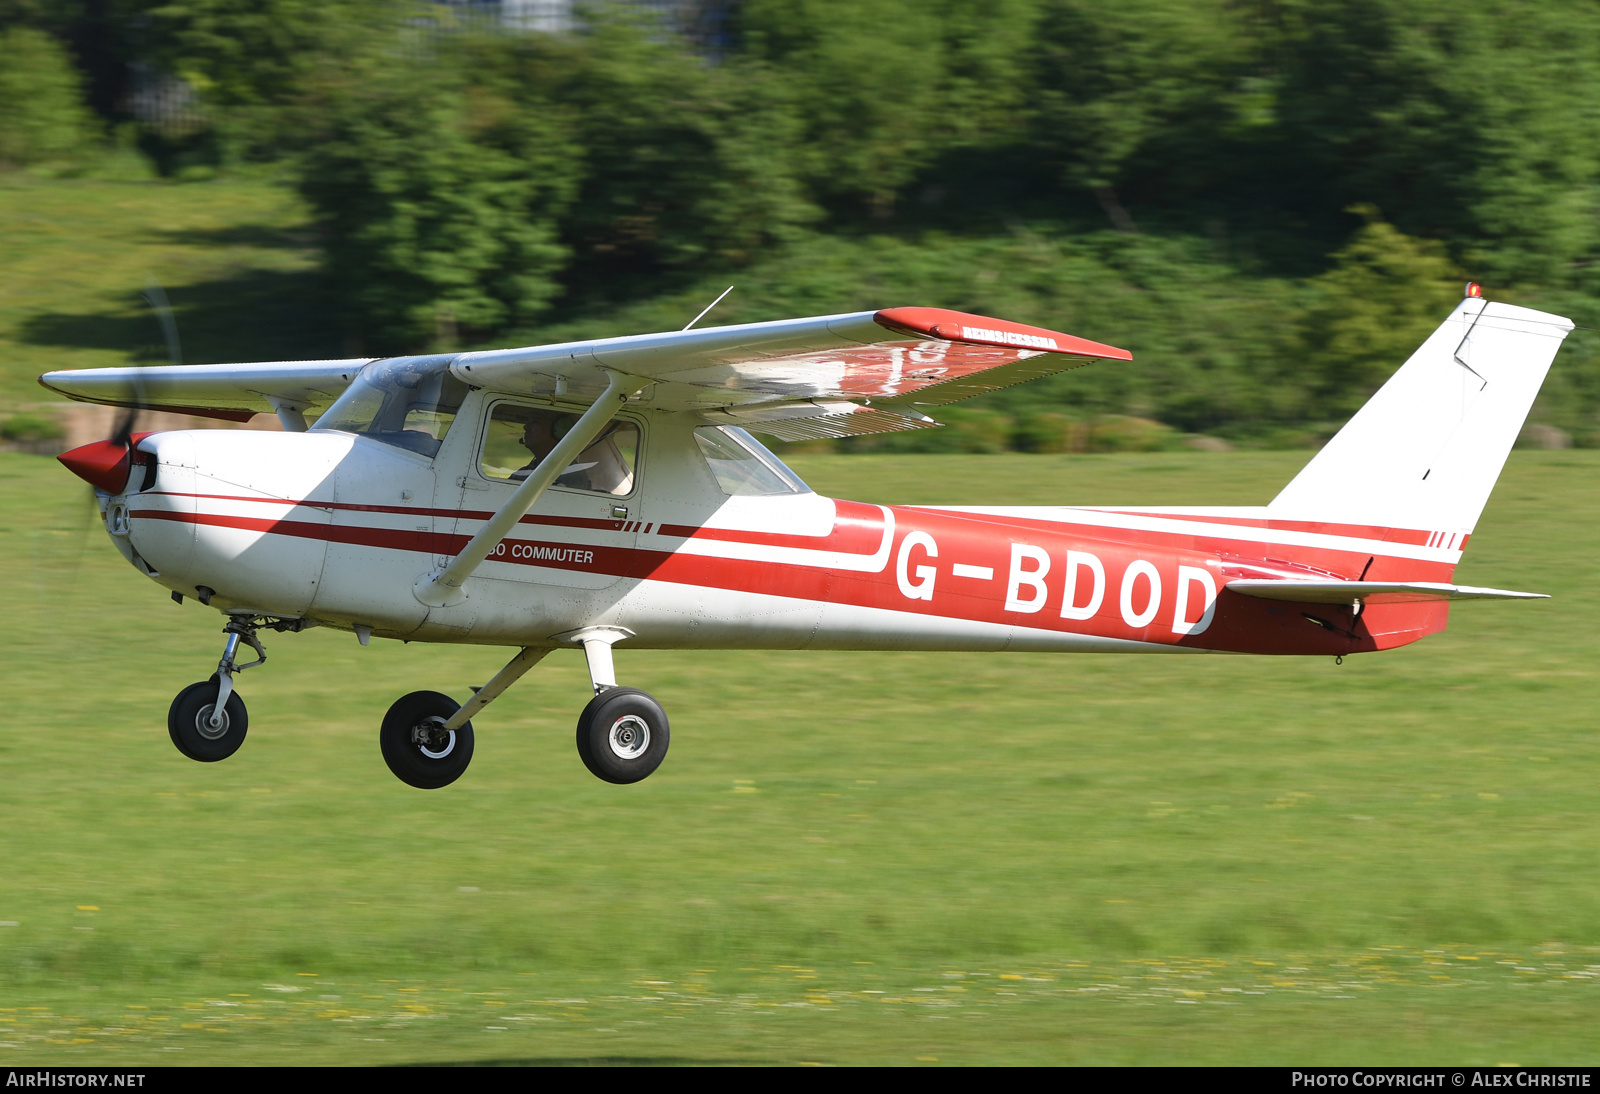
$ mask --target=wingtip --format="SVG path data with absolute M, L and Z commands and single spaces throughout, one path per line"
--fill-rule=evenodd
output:
M 1132 361 L 1130 351 L 1066 333 L 984 316 L 945 309 L 922 307 L 898 307 L 879 310 L 873 320 L 885 328 L 920 336 L 966 343 L 1028 349 L 1113 360 Z

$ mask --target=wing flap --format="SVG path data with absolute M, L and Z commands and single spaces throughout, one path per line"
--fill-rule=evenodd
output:
M 818 440 L 937 427 L 942 424 L 913 410 L 886 411 L 844 400 L 822 402 L 785 403 L 772 406 L 709 410 L 702 415 L 707 421 L 738 426 L 785 441 Z
M 1545 594 L 1426 582 L 1316 581 L 1256 579 L 1240 579 L 1227 582 L 1225 588 L 1229 591 L 1256 598 L 1299 603 L 1349 604 L 1359 601 L 1365 604 L 1410 603 L 1430 601 L 1541 599 L 1549 597 Z

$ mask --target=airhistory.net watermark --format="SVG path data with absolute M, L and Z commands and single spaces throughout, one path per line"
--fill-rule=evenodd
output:
M 139 1088 L 144 1086 L 145 1073 L 123 1072 L 105 1072 L 58 1069 L 7 1069 L 4 1088 Z

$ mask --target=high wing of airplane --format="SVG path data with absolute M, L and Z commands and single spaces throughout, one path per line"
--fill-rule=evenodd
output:
M 113 438 L 64 453 L 62 462 L 94 486 L 112 543 L 147 578 L 224 614 L 225 649 L 216 676 L 180 691 L 169 712 L 169 735 L 185 756 L 215 762 L 238 750 L 249 724 L 234 678 L 266 660 L 259 633 L 330 626 L 370 637 L 511 646 L 519 652 L 464 704 L 434 691 L 402 696 L 382 720 L 380 748 L 393 773 L 414 787 L 441 788 L 465 771 L 473 749 L 472 719 L 553 648 L 582 647 L 595 692 L 577 721 L 577 750 L 588 769 L 607 782 L 638 782 L 662 763 L 671 732 L 663 707 L 643 690 L 617 686 L 612 647 L 1229 652 L 1337 656 L 1394 648 L 1445 628 L 1451 600 L 1531 598 L 1536 594 L 1451 585 L 1452 574 L 1570 321 L 1470 295 L 1279 496 L 1263 507 L 880 506 L 816 495 L 750 432 L 791 440 L 935 427 L 926 409 L 1092 362 L 1131 362 L 1129 352 L 1064 333 L 937 308 L 905 308 L 493 351 L 391 358 L 51 372 L 40 382 L 73 399 L 235 418 L 276 411 L 285 432 L 185 430 Z
M 604 392 L 612 374 L 626 375 L 645 382 L 632 400 L 658 411 L 696 411 L 731 424 L 761 425 L 761 432 L 786 440 L 856 435 L 935 426 L 917 407 L 942 405 L 1103 359 L 1131 361 L 1129 352 L 1069 335 L 937 308 L 894 309 L 494 351 L 402 359 L 426 368 L 444 361 L 453 376 L 469 386 L 556 397 L 576 404 L 588 404 Z M 46 374 L 40 383 L 70 399 L 244 421 L 261 412 L 277 412 L 288 430 L 304 431 L 304 411 L 336 401 L 371 359 L 101 369 Z

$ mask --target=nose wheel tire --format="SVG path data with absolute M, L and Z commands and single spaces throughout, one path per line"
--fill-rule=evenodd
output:
M 423 789 L 437 789 L 453 783 L 467 769 L 475 745 L 470 721 L 455 730 L 444 730 L 444 724 L 460 707 L 450 696 L 435 692 L 413 692 L 396 701 L 384 717 L 380 733 L 380 745 L 385 762 L 396 777 L 411 786 Z
M 576 738 L 578 752 L 588 770 L 598 778 L 616 784 L 636 783 L 654 772 L 664 759 L 670 742 L 669 722 L 663 709 L 653 697 L 637 688 L 616 687 L 600 692 L 586 707 L 578 720 Z
M 218 719 L 212 724 L 221 682 L 215 674 L 210 680 L 193 684 L 182 690 L 174 700 L 169 711 L 169 736 L 179 751 L 189 758 L 201 762 L 216 762 L 232 756 L 243 743 L 248 727 L 248 718 L 244 702 L 236 692 L 230 694 Z

